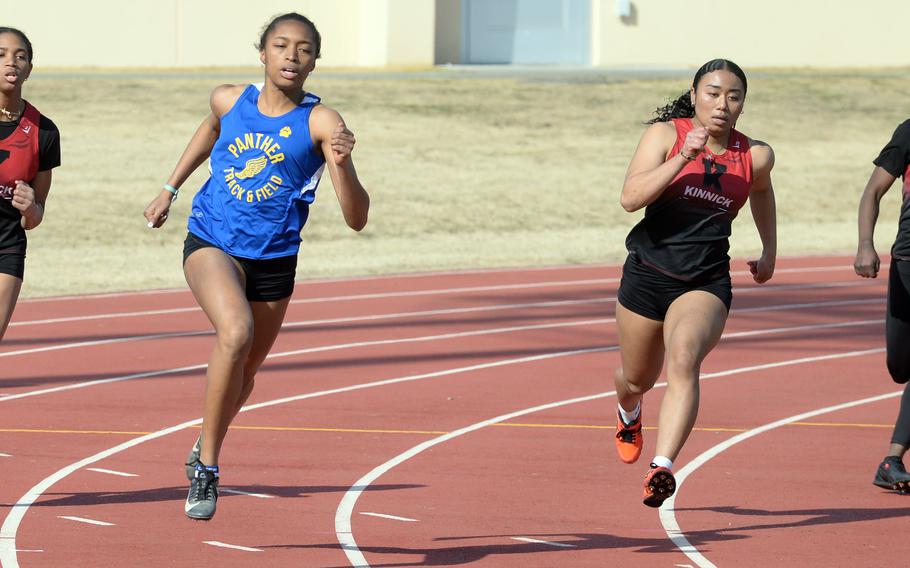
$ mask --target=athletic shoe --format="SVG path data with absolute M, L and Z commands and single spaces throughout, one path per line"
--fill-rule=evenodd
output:
M 665 500 L 674 494 L 676 487 L 676 482 L 672 472 L 668 469 L 651 463 L 650 468 L 645 477 L 643 497 L 643 503 L 650 507 L 656 508 L 660 507 Z
M 615 440 L 616 447 L 620 458 L 624 463 L 631 464 L 636 462 L 639 458 L 641 454 L 643 443 L 641 419 L 641 415 L 630 424 L 626 424 L 620 415 L 618 416 L 617 429 Z
M 873 481 L 874 485 L 888 489 L 895 490 L 901 493 L 910 493 L 910 473 L 907 472 L 900 458 L 893 456 L 887 456 L 879 466 Z
M 202 435 L 200 434 L 188 455 L 185 465 L 185 472 L 188 480 L 192 480 L 195 476 L 196 465 L 201 463 L 200 458 L 202 438 Z
M 215 513 L 218 494 L 218 466 L 210 467 L 204 465 L 200 462 L 196 467 L 185 504 L 185 514 L 192 519 L 201 520 L 210 520 Z

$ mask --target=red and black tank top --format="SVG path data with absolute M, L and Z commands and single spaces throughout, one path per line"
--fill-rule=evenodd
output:
M 688 162 L 656 201 L 646 207 L 644 218 L 630 231 L 626 241 L 627 250 L 644 264 L 680 280 L 690 281 L 711 280 L 729 272 L 729 239 L 732 223 L 739 210 L 747 201 L 752 184 L 752 163 L 748 138 L 737 130 L 731 130 L 725 151 L 717 156 L 706 149 L 693 162 Z M 676 141 L 668 155 L 668 159 L 676 155 L 683 146 L 687 133 L 694 127 L 690 118 L 672 119 L 677 135 Z
M 39 167 L 39 132 L 40 114 L 35 107 L 26 102 L 19 123 L 10 135 L 0 141 L 0 252 L 25 252 L 26 246 L 25 232 L 21 225 L 21 213 L 11 204 L 12 192 L 18 179 L 29 183 L 35 178 Z

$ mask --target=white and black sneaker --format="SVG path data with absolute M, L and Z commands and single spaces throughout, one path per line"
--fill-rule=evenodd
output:
M 193 478 L 190 482 L 190 486 L 185 505 L 185 514 L 192 519 L 201 520 L 210 520 L 215 513 L 218 494 L 219 471 L 217 466 L 206 466 L 199 461 L 195 469 Z
M 201 463 L 200 458 L 202 439 L 202 434 L 200 434 L 189 453 L 185 463 L 185 472 L 188 480 L 192 480 L 195 476 L 196 465 Z

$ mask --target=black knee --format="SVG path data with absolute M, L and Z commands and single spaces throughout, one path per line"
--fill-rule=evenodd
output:
M 910 362 L 907 361 L 908 357 L 904 354 L 897 356 L 889 353 L 886 359 L 888 370 L 894 382 L 898 384 L 906 384 L 910 379 Z

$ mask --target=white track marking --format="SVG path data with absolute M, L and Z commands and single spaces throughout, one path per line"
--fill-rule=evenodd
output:
M 36 484 L 11 507 L 0 529 L 0 565 L 4 568 L 18 568 L 19 564 L 15 554 L 16 533 L 27 510 L 44 492 L 56 483 L 80 469 L 148 441 L 154 440 L 202 423 L 202 418 L 197 418 L 145 435 L 135 438 L 66 466 Z M 606 347 L 557 352 L 511 359 L 502 360 L 422 374 L 406 376 L 281 398 L 243 407 L 241 412 L 280 405 L 291 402 L 401 383 L 454 375 L 473 371 L 589 353 L 616 351 L 617 347 Z
M 548 545 L 549 546 L 567 548 L 576 548 L 577 545 L 568 544 L 564 543 L 548 541 L 524 537 L 511 537 L 513 540 L 536 544 Z
M 201 424 L 202 419 L 198 418 L 130 440 L 66 466 L 36 484 L 11 507 L 0 529 L 0 564 L 5 568 L 19 568 L 15 545 L 18 528 L 30 506 L 53 485 L 79 469 L 146 442 Z M 584 354 L 616 351 L 616 347 L 575 350 L 498 361 L 418 375 L 407 376 L 292 396 L 243 407 L 242 412 L 308 399 L 401 383 L 453 375 L 478 370 Z M 519 416 L 547 408 L 603 398 L 615 394 L 611 392 L 550 404 L 513 414 Z M 364 490 L 356 485 L 348 491 L 341 503 L 350 502 L 346 523 L 354 552 L 360 554 L 350 532 L 350 513 L 356 500 L 348 498 L 352 490 Z M 849 354 L 836 354 L 814 358 L 819 361 L 828 358 L 852 356 Z M 796 363 L 781 363 L 748 368 L 752 370 Z M 488 422 L 493 423 L 510 419 L 512 415 L 505 415 Z M 745 371 L 735 370 L 712 374 L 713 377 Z M 463 429 L 447 436 L 453 437 L 473 430 Z M 340 512 L 336 511 L 336 532 L 338 532 Z M 798 363 L 810 361 L 808 359 L 798 359 Z M 342 541 L 346 554 L 350 553 Z M 868 352 L 880 352 L 884 350 L 879 349 Z M 658 383 L 657 388 L 667 383 Z
M 0 457 L 12 457 L 12 455 L 5 453 L 0 452 Z
M 319 297 L 291 300 L 290 304 L 301 304 L 374 299 L 394 297 L 409 297 L 451 294 L 469 292 L 540 288 L 545 287 L 564 287 L 600 284 L 618 283 L 620 278 L 611 278 L 536 282 L 530 283 L 435 289 Z M 45 319 L 41 320 L 13 321 L 8 326 L 13 327 L 118 318 L 152 316 L 201 311 L 196 305 L 191 307 L 138 311 L 108 313 Z M 778 285 L 768 285 L 734 288 L 734 294 L 768 291 L 865 286 L 873 286 L 882 282 L 862 279 L 857 281 L 810 284 Z M 845 267 L 816 267 L 796 269 L 778 269 L 776 273 L 801 273 L 840 270 Z M 745 275 L 747 272 L 732 272 L 731 275 Z
M 389 298 L 455 294 L 460 293 L 508 290 L 582 286 L 596 284 L 617 283 L 619 278 L 607 278 L 605 279 L 593 279 L 539 282 L 517 284 L 480 286 L 457 288 L 434 289 L 347 295 L 331 296 L 297 299 L 289 301 L 291 305 Z M 201 308 L 195 306 L 191 307 L 142 311 L 120 312 L 25 321 L 12 321 L 8 327 L 13 327 L 116 318 L 162 315 L 167 315 L 197 311 L 201 313 Z
M 321 346 L 268 354 L 266 360 L 321 352 L 382 345 L 387 345 L 452 339 L 483 335 L 579 326 L 594 325 L 615 322 L 614 318 L 529 325 L 504 328 L 485 329 L 434 335 L 392 339 L 367 341 Z M 0 402 L 94 386 L 170 374 L 178 374 L 206 369 L 207 364 L 199 364 L 160 371 L 152 371 L 77 383 L 22 393 L 13 394 L 0 398 Z
M 455 308 L 357 316 L 288 322 L 283 323 L 281 327 L 283 329 L 345 323 L 429 316 L 446 315 L 517 309 L 555 307 L 614 302 L 616 297 L 582 300 L 571 300 L 486 306 L 462 308 Z M 182 337 L 214 335 L 214 331 L 209 329 L 204 331 L 182 332 L 136 336 L 129 336 L 100 340 L 63 344 L 52 346 L 4 352 L 0 353 L 0 357 L 4 357 L 30 354 L 47 351 L 120 343 Z
M 267 494 L 259 493 L 248 492 L 234 489 L 224 488 L 222 487 L 218 489 L 220 493 L 227 493 L 258 498 L 264 499 L 268 499 L 275 498 L 275 496 Z
M 360 512 L 361 515 L 376 517 L 386 519 L 399 521 L 404 522 L 418 522 L 418 520 L 416 519 L 409 518 L 391 515 L 371 512 Z
M 437 335 L 337 344 L 269 354 L 266 359 L 294 356 L 311 353 L 343 349 L 457 338 L 472 336 L 554 328 L 601 324 L 615 322 L 614 318 L 596 320 L 586 320 L 578 322 L 564 322 L 515 327 L 477 330 Z M 172 374 L 178 374 L 206 369 L 207 363 L 157 371 L 151 371 L 121 376 L 82 382 L 15 394 L 9 394 L 0 398 L 0 403 L 7 401 L 118 382 Z M 748 332 L 735 332 L 723 335 L 722 338 L 736 337 L 745 334 L 758 335 L 772 333 L 783 333 L 791 329 L 798 331 L 855 325 L 868 325 L 876 320 L 842 324 L 819 324 L 789 328 L 779 328 L 771 330 L 759 330 Z
M 386 280 L 398 280 L 404 278 L 432 278 L 441 276 L 533 272 L 610 269 L 622 268 L 622 262 L 618 263 L 604 263 L 572 265 L 558 265 L 533 267 L 470 269 L 458 269 L 443 271 L 408 273 L 399 273 L 365 276 L 308 279 L 298 283 L 297 288 L 313 284 L 356 282 Z M 70 295 L 20 299 L 18 303 L 46 303 L 62 301 L 78 301 L 124 297 L 173 294 L 190 292 L 185 288 L 167 289 L 98 293 L 81 295 Z M 777 268 L 774 274 L 823 272 L 853 269 L 846 264 L 840 265 L 793 268 Z M 731 271 L 732 276 L 751 276 L 750 271 Z M 881 264 L 880 271 L 889 268 L 889 263 Z M 824 257 L 805 257 L 809 258 L 826 258 Z
M 606 298 L 513 304 L 405 312 L 313 320 L 282 323 L 281 329 L 321 325 L 418 317 L 517 309 L 554 307 L 616 302 L 615 296 Z M 212 330 L 181 332 L 122 337 L 91 341 L 62 344 L 43 347 L 4 352 L 0 352 L 0 358 L 5 357 L 33 354 L 41 352 L 152 340 L 197 336 L 207 336 L 215 334 Z M 882 299 L 869 299 L 774 305 L 730 310 L 732 314 L 802 309 L 884 303 Z
M 86 518 L 82 517 L 72 516 L 60 516 L 57 518 L 94 525 L 101 526 L 115 526 L 115 524 L 109 522 Z
M 314 278 L 301 281 L 296 284 L 295 289 L 315 284 L 358 282 L 368 281 L 433 278 L 442 276 L 509 273 L 585 270 L 609 269 L 622 267 L 622 263 L 599 263 L 595 264 L 561 265 L 506 268 L 458 269 L 443 271 L 404 273 L 395 273 L 365 276 Z M 185 288 L 113 292 L 78 295 L 70 295 L 20 299 L 17 303 L 45 303 L 61 301 L 78 301 L 124 297 L 184 293 L 189 294 L 189 290 Z M 797 270 L 806 271 L 831 270 L 837 267 L 817 267 Z M 777 274 L 794 269 L 776 269 Z M 744 271 L 744 275 L 751 274 Z
M 120 337 L 101 340 L 97 340 L 62 344 L 43 347 L 18 350 L 4 352 L 0 352 L 0 358 L 6 357 L 17 356 L 68 349 L 91 347 L 103 345 L 127 343 L 137 341 L 146 341 L 184 337 L 208 335 L 213 335 L 212 331 L 207 330 L 206 331 L 184 332 L 155 334 L 127 337 Z
M 792 309 L 815 308 L 873 304 L 878 304 L 885 305 L 885 298 L 878 298 L 874 299 L 852 300 L 818 302 L 795 304 L 787 304 L 787 309 Z M 731 309 L 731 314 L 743 313 L 749 313 L 773 311 L 777 311 L 781 307 L 773 306 L 766 306 L 746 308 Z
M 136 474 L 123 472 L 101 468 L 86 468 L 90 471 L 112 475 L 126 477 L 140 477 Z
M 549 403 L 509 413 L 476 423 L 423 442 L 378 466 L 359 479 L 344 495 L 336 511 L 335 521 L 336 537 L 352 566 L 359 568 L 366 568 L 370 567 L 358 546 L 352 532 L 351 516 L 358 499 L 379 477 L 408 460 L 433 447 L 458 437 L 504 421 L 543 411 L 578 403 L 596 400 L 615 395 L 615 391 L 608 392 Z M 700 380 L 732 375 L 755 371 L 842 358 L 862 356 L 882 352 L 884 349 L 872 349 L 787 360 L 766 364 L 737 368 L 701 375 Z M 654 388 L 666 387 L 666 382 L 654 384 Z
M 263 552 L 263 550 L 258 548 L 249 547 L 229 544 L 218 541 L 203 541 L 204 544 L 207 544 L 212 546 L 236 550 L 248 552 Z
M 816 416 L 897 397 L 903 395 L 903 390 L 821 408 L 772 422 L 736 435 L 716 445 L 699 455 L 676 473 L 677 495 L 686 478 L 707 462 L 729 448 L 741 442 L 761 434 L 788 424 L 805 420 Z M 677 522 L 674 509 L 675 495 L 665 501 L 665 505 L 659 509 L 661 522 L 667 535 L 684 554 L 702 568 L 716 568 L 716 566 L 700 553 L 688 540 Z

